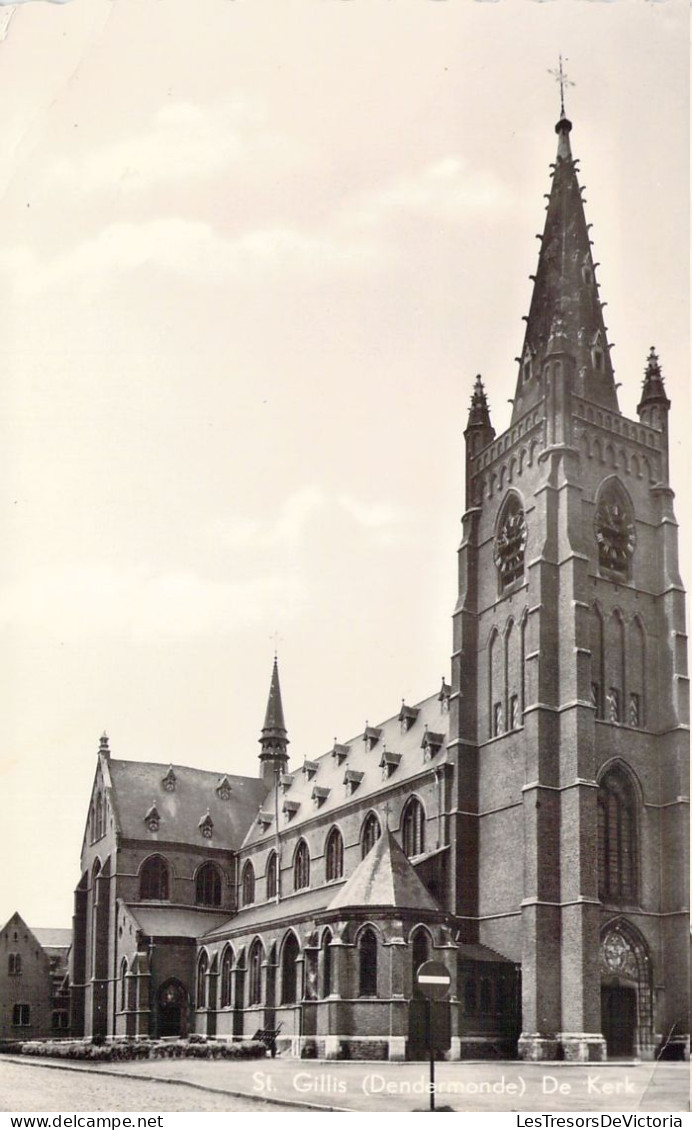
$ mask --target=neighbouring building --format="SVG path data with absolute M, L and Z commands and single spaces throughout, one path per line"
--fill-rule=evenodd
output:
M 18 1040 L 67 1036 L 69 1032 L 69 983 L 68 964 L 72 937 L 70 929 L 30 929 L 19 914 L 15 912 L 0 933 L 0 1039 Z
M 279 1043 L 302 1055 L 400 1058 L 421 1054 L 407 1021 L 416 968 L 427 958 L 444 962 L 451 977 L 452 1057 L 515 1055 L 533 1059 L 599 1060 L 608 1056 L 652 1056 L 688 1033 L 688 690 L 684 604 L 668 465 L 668 400 L 658 356 L 649 351 L 636 420 L 621 414 L 583 201 L 570 145 L 571 123 L 562 115 L 557 125 L 557 151 L 509 428 L 496 435 L 481 377 L 477 377 L 465 430 L 465 502 L 450 681 L 421 701 L 402 705 L 315 758 L 291 767 L 277 663 L 272 674 L 257 773 L 244 777 L 181 766 L 115 760 L 102 738 L 75 896 L 72 1025 L 90 1035 L 171 1035 L 195 1031 L 234 1039 L 280 1027 Z

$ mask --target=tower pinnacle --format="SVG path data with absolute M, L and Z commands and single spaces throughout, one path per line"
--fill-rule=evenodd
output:
M 278 670 L 278 660 L 275 654 L 272 672 L 269 694 L 261 736 L 259 740 L 261 745 L 260 760 L 260 775 L 267 784 L 272 784 L 276 772 L 285 772 L 288 764 L 288 756 L 287 747 L 289 743 L 284 717 Z

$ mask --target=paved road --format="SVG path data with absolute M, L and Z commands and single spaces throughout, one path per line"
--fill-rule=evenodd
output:
M 99 1076 L 77 1063 L 72 1068 L 39 1066 L 0 1059 L 0 1101 L 7 1110 L 110 1111 L 250 1111 L 294 1109 L 291 1104 L 303 1103 L 325 1108 L 371 1112 L 407 1112 L 429 1108 L 427 1063 L 370 1063 L 305 1061 L 279 1058 L 253 1061 L 156 1060 L 99 1066 Z M 684 1112 L 689 1109 L 689 1065 L 684 1063 L 533 1064 L 514 1062 L 437 1063 L 436 1068 L 437 1104 L 457 1111 Z M 5 1074 L 12 1067 L 14 1080 L 13 1105 L 5 1099 Z M 271 1107 L 261 1104 L 262 1097 L 275 1100 Z M 156 1076 L 157 1082 L 150 1082 L 145 1076 Z M 44 1105 L 31 1105 L 39 1099 Z
M 219 1094 L 163 1080 L 154 1082 L 120 1077 L 115 1072 L 109 1076 L 73 1071 L 61 1067 L 51 1068 L 33 1063 L 15 1063 L 0 1059 L 0 1110 L 15 1112 L 120 1112 L 124 1113 L 193 1111 L 236 1112 L 285 1111 L 293 1108 Z

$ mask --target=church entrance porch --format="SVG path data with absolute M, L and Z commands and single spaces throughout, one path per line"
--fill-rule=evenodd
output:
M 602 934 L 601 953 L 601 1015 L 602 1031 L 606 1041 L 608 1058 L 635 1057 L 651 1059 L 654 1053 L 652 980 L 651 960 L 647 943 L 638 930 L 623 918 L 608 923 Z
M 187 993 L 183 985 L 178 980 L 170 980 L 161 986 L 158 994 L 157 1005 L 157 1033 L 159 1037 L 183 1037 L 187 1035 L 188 1025 L 188 1008 Z
M 630 986 L 602 986 L 602 1027 L 607 1049 L 607 1058 L 629 1058 L 635 1056 L 637 1013 L 636 990 Z

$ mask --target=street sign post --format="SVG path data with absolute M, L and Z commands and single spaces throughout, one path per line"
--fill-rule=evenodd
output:
M 427 961 L 420 966 L 415 976 L 415 986 L 425 996 L 426 1016 L 426 1042 L 430 1056 L 430 1110 L 435 1112 L 435 1073 L 434 1069 L 436 1044 L 432 1027 L 432 1002 L 444 1000 L 448 995 L 451 982 L 451 977 L 444 963 L 433 961 Z

